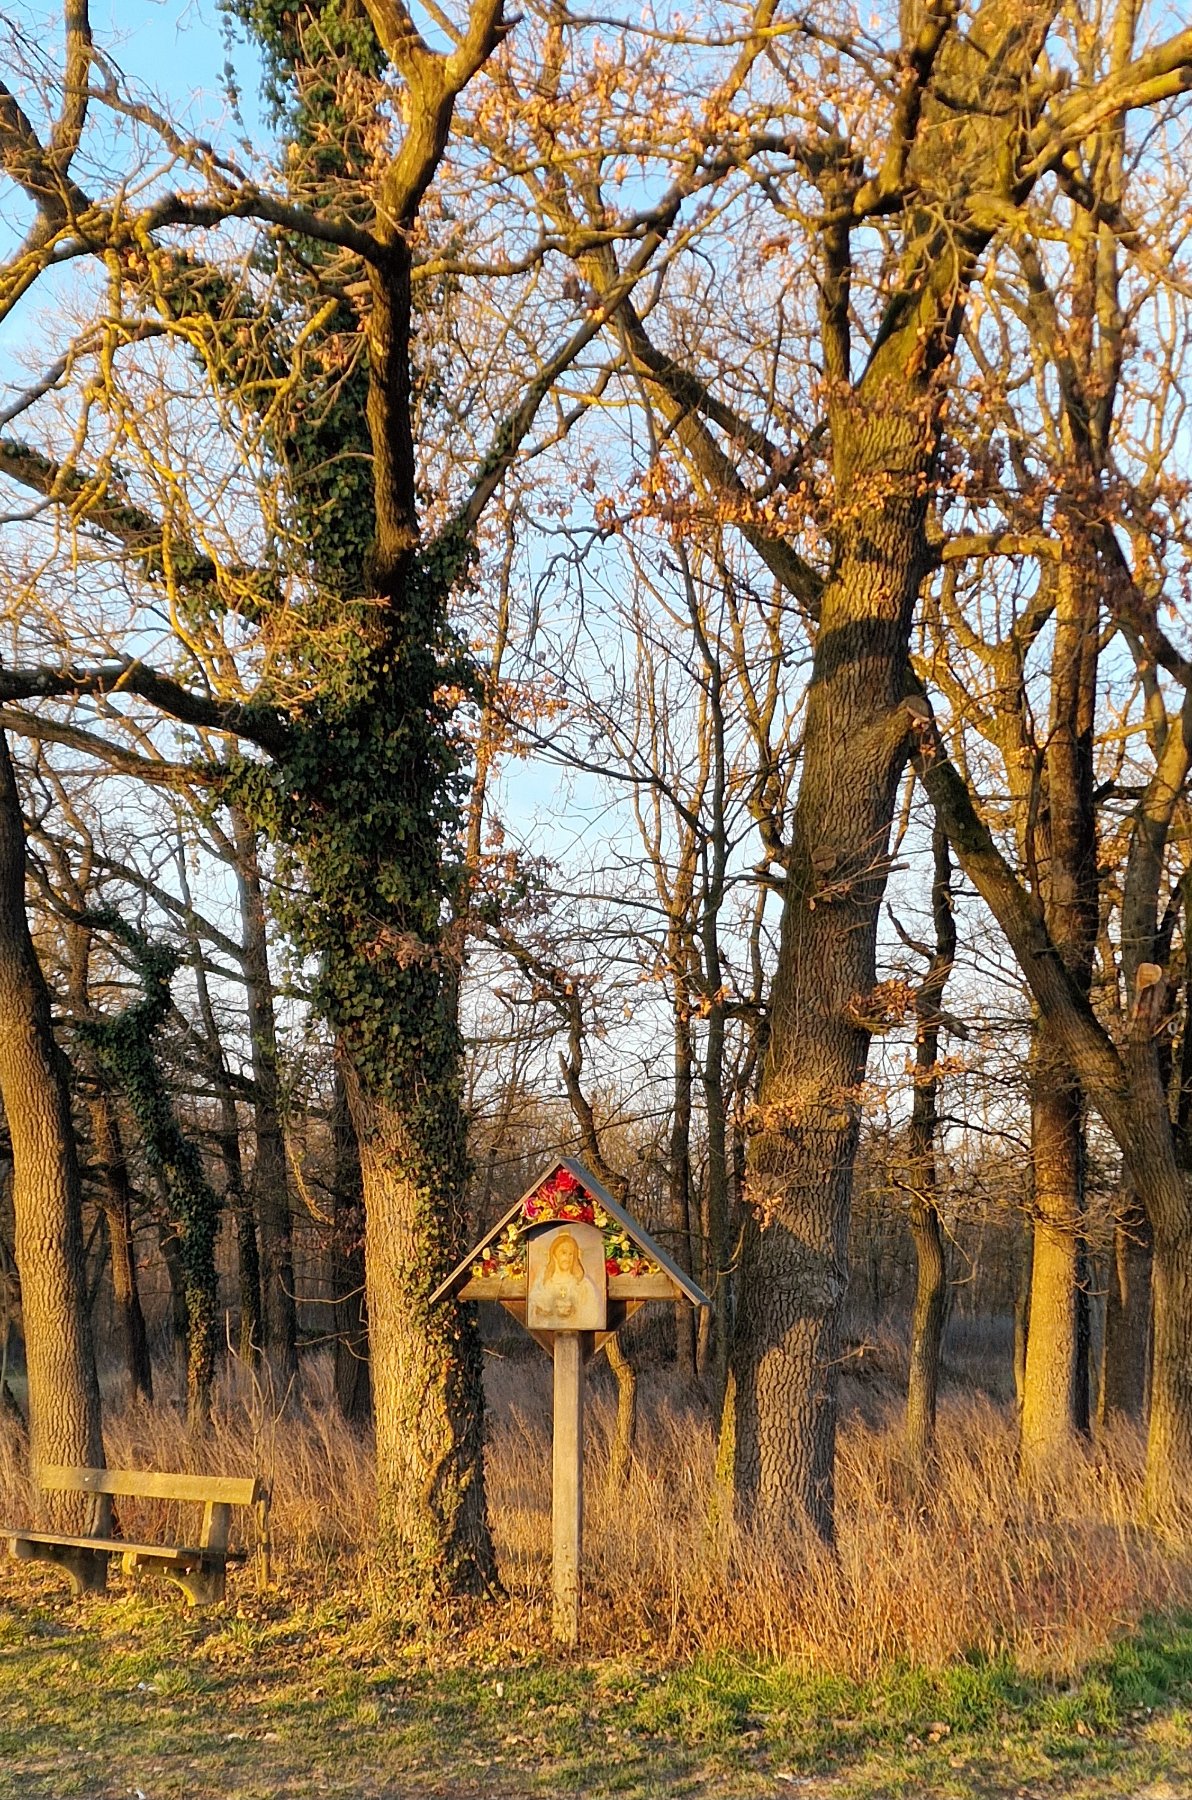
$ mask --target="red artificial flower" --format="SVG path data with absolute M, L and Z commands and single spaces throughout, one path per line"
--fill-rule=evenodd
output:
M 580 1182 L 568 1170 L 562 1169 L 545 1180 L 537 1190 L 523 1202 L 523 1213 L 526 1218 L 534 1220 L 558 1219 L 572 1221 L 594 1222 L 593 1202 Z
M 614 1258 L 606 1258 L 606 1272 L 610 1277 L 619 1275 L 621 1271 L 619 1262 Z

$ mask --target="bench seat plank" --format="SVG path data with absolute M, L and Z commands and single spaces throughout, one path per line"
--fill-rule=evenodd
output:
M 144 1544 L 122 1539 L 67 1535 L 23 1529 L 3 1528 L 0 1533 L 10 1544 L 27 1543 L 105 1552 L 114 1555 L 132 1554 L 140 1558 L 171 1562 L 183 1566 L 196 1566 L 205 1561 L 245 1561 L 248 1553 L 243 1550 L 218 1551 L 210 1549 Z

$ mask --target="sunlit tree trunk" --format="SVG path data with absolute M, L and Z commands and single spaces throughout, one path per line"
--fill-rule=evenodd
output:
M 1077 1388 L 1082 1372 L 1078 1351 L 1078 1294 L 1081 1271 L 1083 1124 L 1080 1093 L 1069 1078 L 1066 1064 L 1047 1058 L 1047 1032 L 1041 1028 L 1034 1063 L 1031 1109 L 1034 1213 L 1031 1290 L 1020 1427 L 1021 1474 L 1029 1483 L 1062 1463 L 1075 1438 L 1079 1406 Z
M 1031 1091 L 1035 1237 L 1032 1271 L 1031 1323 L 1027 1346 L 1020 1438 L 1020 1473 L 1029 1485 L 1059 1465 L 1089 1427 L 1088 1322 L 1084 1240 L 1085 1182 L 1085 1123 L 1083 1089 L 1050 1025 L 1044 1018 L 1036 1026 Z M 1080 993 L 1089 996 L 1099 919 L 1096 817 L 1094 783 L 1100 596 L 1095 549 L 1074 517 L 1061 530 L 1065 552 L 1056 583 L 1055 634 L 1051 670 L 1051 709 L 1044 757 L 1041 827 L 1031 853 L 1038 853 L 1044 914 L 1051 937 Z M 1087 446 L 1067 436 L 1073 458 L 1089 478 Z M 1095 244 L 1084 253 L 1095 260 Z
M 101 1465 L 103 1460 L 99 1389 L 87 1306 L 80 1179 L 64 1063 L 54 1039 L 48 990 L 32 944 L 25 907 L 25 834 L 20 802 L 6 737 L 0 732 L 0 1089 L 12 1144 L 15 1257 L 20 1276 L 26 1355 L 32 1468 L 48 1464 Z M 69 1498 L 57 1508 L 62 1523 L 84 1524 L 85 1501 Z

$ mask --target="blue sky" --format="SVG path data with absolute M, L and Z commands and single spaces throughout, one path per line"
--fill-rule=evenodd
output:
M 222 70 L 227 59 L 222 18 L 213 0 L 93 0 L 92 21 L 95 38 L 111 54 L 129 76 L 186 105 L 190 124 L 208 127 L 217 122 L 225 122 L 231 130 L 222 85 Z M 235 62 L 242 93 L 242 114 L 251 134 L 260 130 L 257 65 L 243 44 L 242 34 L 236 47 Z

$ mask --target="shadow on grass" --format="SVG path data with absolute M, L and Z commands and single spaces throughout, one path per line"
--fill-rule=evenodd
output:
M 575 1793 L 597 1800 L 689 1793 L 715 1800 L 784 1792 L 797 1779 L 808 1796 L 991 1796 L 1057 1786 L 1073 1795 L 1156 1792 L 1146 1785 L 1172 1763 L 1192 1769 L 1192 1613 L 1150 1620 L 1066 1685 L 1026 1674 L 1008 1657 L 971 1656 L 935 1671 L 895 1663 L 872 1681 L 849 1680 L 724 1654 L 666 1668 L 625 1657 L 589 1663 L 510 1653 L 508 1645 L 394 1644 L 363 1625 L 285 1609 L 257 1618 L 211 1615 L 205 1621 L 131 1599 L 60 1609 L 34 1606 L 0 1616 L 0 1797 L 85 1793 L 93 1800 L 142 1790 L 151 1800 L 349 1795 L 355 1800 L 419 1800 L 446 1793 L 509 1800 Z

